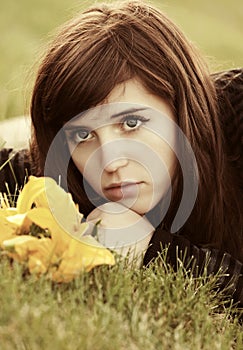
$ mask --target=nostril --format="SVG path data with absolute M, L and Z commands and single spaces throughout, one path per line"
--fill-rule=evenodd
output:
M 120 167 L 125 167 L 128 163 L 128 159 L 126 158 L 120 158 L 115 160 L 114 160 L 108 163 L 104 166 L 104 170 L 108 172 L 113 172 L 117 171 Z

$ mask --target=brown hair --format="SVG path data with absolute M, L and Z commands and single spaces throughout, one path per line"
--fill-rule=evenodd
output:
M 33 92 L 31 108 L 32 123 L 34 129 L 32 147 L 37 174 L 42 176 L 46 157 L 51 142 L 64 123 L 81 112 L 99 104 L 105 99 L 116 85 L 133 77 L 138 77 L 146 89 L 152 93 L 165 99 L 169 103 L 177 118 L 177 123 L 190 142 L 196 157 L 199 173 L 199 187 L 197 200 L 193 210 L 181 233 L 185 235 L 195 244 L 223 249 L 240 259 L 239 245 L 241 241 L 240 209 L 229 172 L 225 171 L 226 165 L 222 143 L 222 135 L 218 115 L 215 87 L 207 69 L 199 54 L 176 26 L 163 14 L 157 9 L 140 1 L 127 1 L 122 3 L 100 4 L 88 9 L 74 19 L 65 24 L 49 48 L 40 66 Z M 87 215 L 93 208 L 84 191 L 82 177 L 71 160 L 68 172 L 68 187 L 83 214 Z M 171 207 L 165 221 L 169 227 L 178 207 L 181 192 L 182 182 L 178 172 L 178 177 L 175 182 Z M 62 156 L 68 152 L 67 145 L 60 144 L 55 157 L 55 174 L 63 174 Z

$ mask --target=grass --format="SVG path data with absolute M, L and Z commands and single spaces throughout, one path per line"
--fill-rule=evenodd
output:
M 226 307 L 221 294 L 216 291 L 217 278 L 213 277 L 206 282 L 204 277 L 193 278 L 181 268 L 176 274 L 165 265 L 161 257 L 152 265 L 148 268 L 144 269 L 129 268 L 125 262 L 121 261 L 113 267 L 102 266 L 82 275 L 71 284 L 54 284 L 44 278 L 38 279 L 34 276 L 24 275 L 22 267 L 16 263 L 10 267 L 9 261 L 2 257 L 0 267 L 0 300 L 1 304 L 0 325 L 0 343 L 3 350 L 17 349 L 22 350 L 49 349 L 67 350 L 84 349 L 101 350 L 127 349 L 131 350 L 144 349 L 171 349 L 175 350 L 186 349 L 221 349 L 242 349 L 243 336 L 242 327 L 239 322 L 231 307 Z
M 0 120 L 19 115 L 28 114 L 29 99 L 34 79 L 34 73 L 39 62 L 39 57 L 50 37 L 56 27 L 71 17 L 75 13 L 86 7 L 95 1 L 61 0 L 39 0 L 35 1 L 27 0 L 10 0 L 1 3 L 0 20 L 1 37 L 0 44 Z M 171 17 L 181 28 L 190 39 L 195 43 L 206 57 L 212 70 L 220 70 L 243 65 L 242 33 L 243 9 L 240 0 L 229 1 L 225 0 L 206 0 L 198 2 L 190 0 L 168 0 L 160 1 L 150 1 L 155 3 Z

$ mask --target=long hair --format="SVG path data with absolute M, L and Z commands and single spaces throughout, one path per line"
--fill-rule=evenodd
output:
M 120 3 L 99 4 L 88 9 L 64 25 L 49 47 L 38 71 L 32 97 L 31 112 L 33 128 L 32 149 L 37 175 L 43 175 L 46 156 L 52 141 L 65 122 L 82 112 L 103 102 L 116 85 L 137 76 L 146 89 L 153 94 L 166 100 L 175 114 L 178 125 L 189 140 L 197 161 L 199 176 L 198 196 L 194 208 L 181 233 L 185 235 L 195 244 L 223 249 L 240 259 L 239 246 L 243 234 L 237 228 L 241 214 L 236 191 L 229 191 L 234 185 L 230 174 L 226 169 L 227 165 L 223 150 L 222 133 L 218 116 L 217 98 L 214 84 L 204 62 L 198 53 L 173 22 L 157 9 L 140 1 L 128 1 Z M 68 172 L 68 189 L 78 203 L 82 212 L 86 215 L 92 210 L 93 206 L 85 194 L 82 176 L 70 160 Z M 173 189 L 173 196 L 168 214 L 164 222 L 169 226 L 178 207 L 182 186 L 181 174 L 179 170 Z M 60 143 L 55 156 L 55 173 L 63 174 L 63 155 L 68 153 L 67 145 Z

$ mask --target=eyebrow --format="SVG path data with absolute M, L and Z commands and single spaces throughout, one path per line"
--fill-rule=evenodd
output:
M 146 107 L 144 108 L 133 108 L 126 110 L 123 111 L 116 114 L 113 114 L 111 117 L 111 119 L 116 118 L 120 116 L 125 114 L 134 113 L 140 111 L 147 110 L 148 108 Z
M 128 109 L 118 113 L 112 115 L 111 118 L 112 119 L 118 118 L 119 117 L 123 115 L 128 115 L 126 114 L 135 113 L 141 111 L 147 110 L 148 108 L 149 107 L 144 107 L 142 108 L 134 108 Z M 78 129 L 79 127 L 78 125 L 74 125 L 70 124 L 66 126 L 65 125 L 64 130 L 67 131 L 75 129 Z

